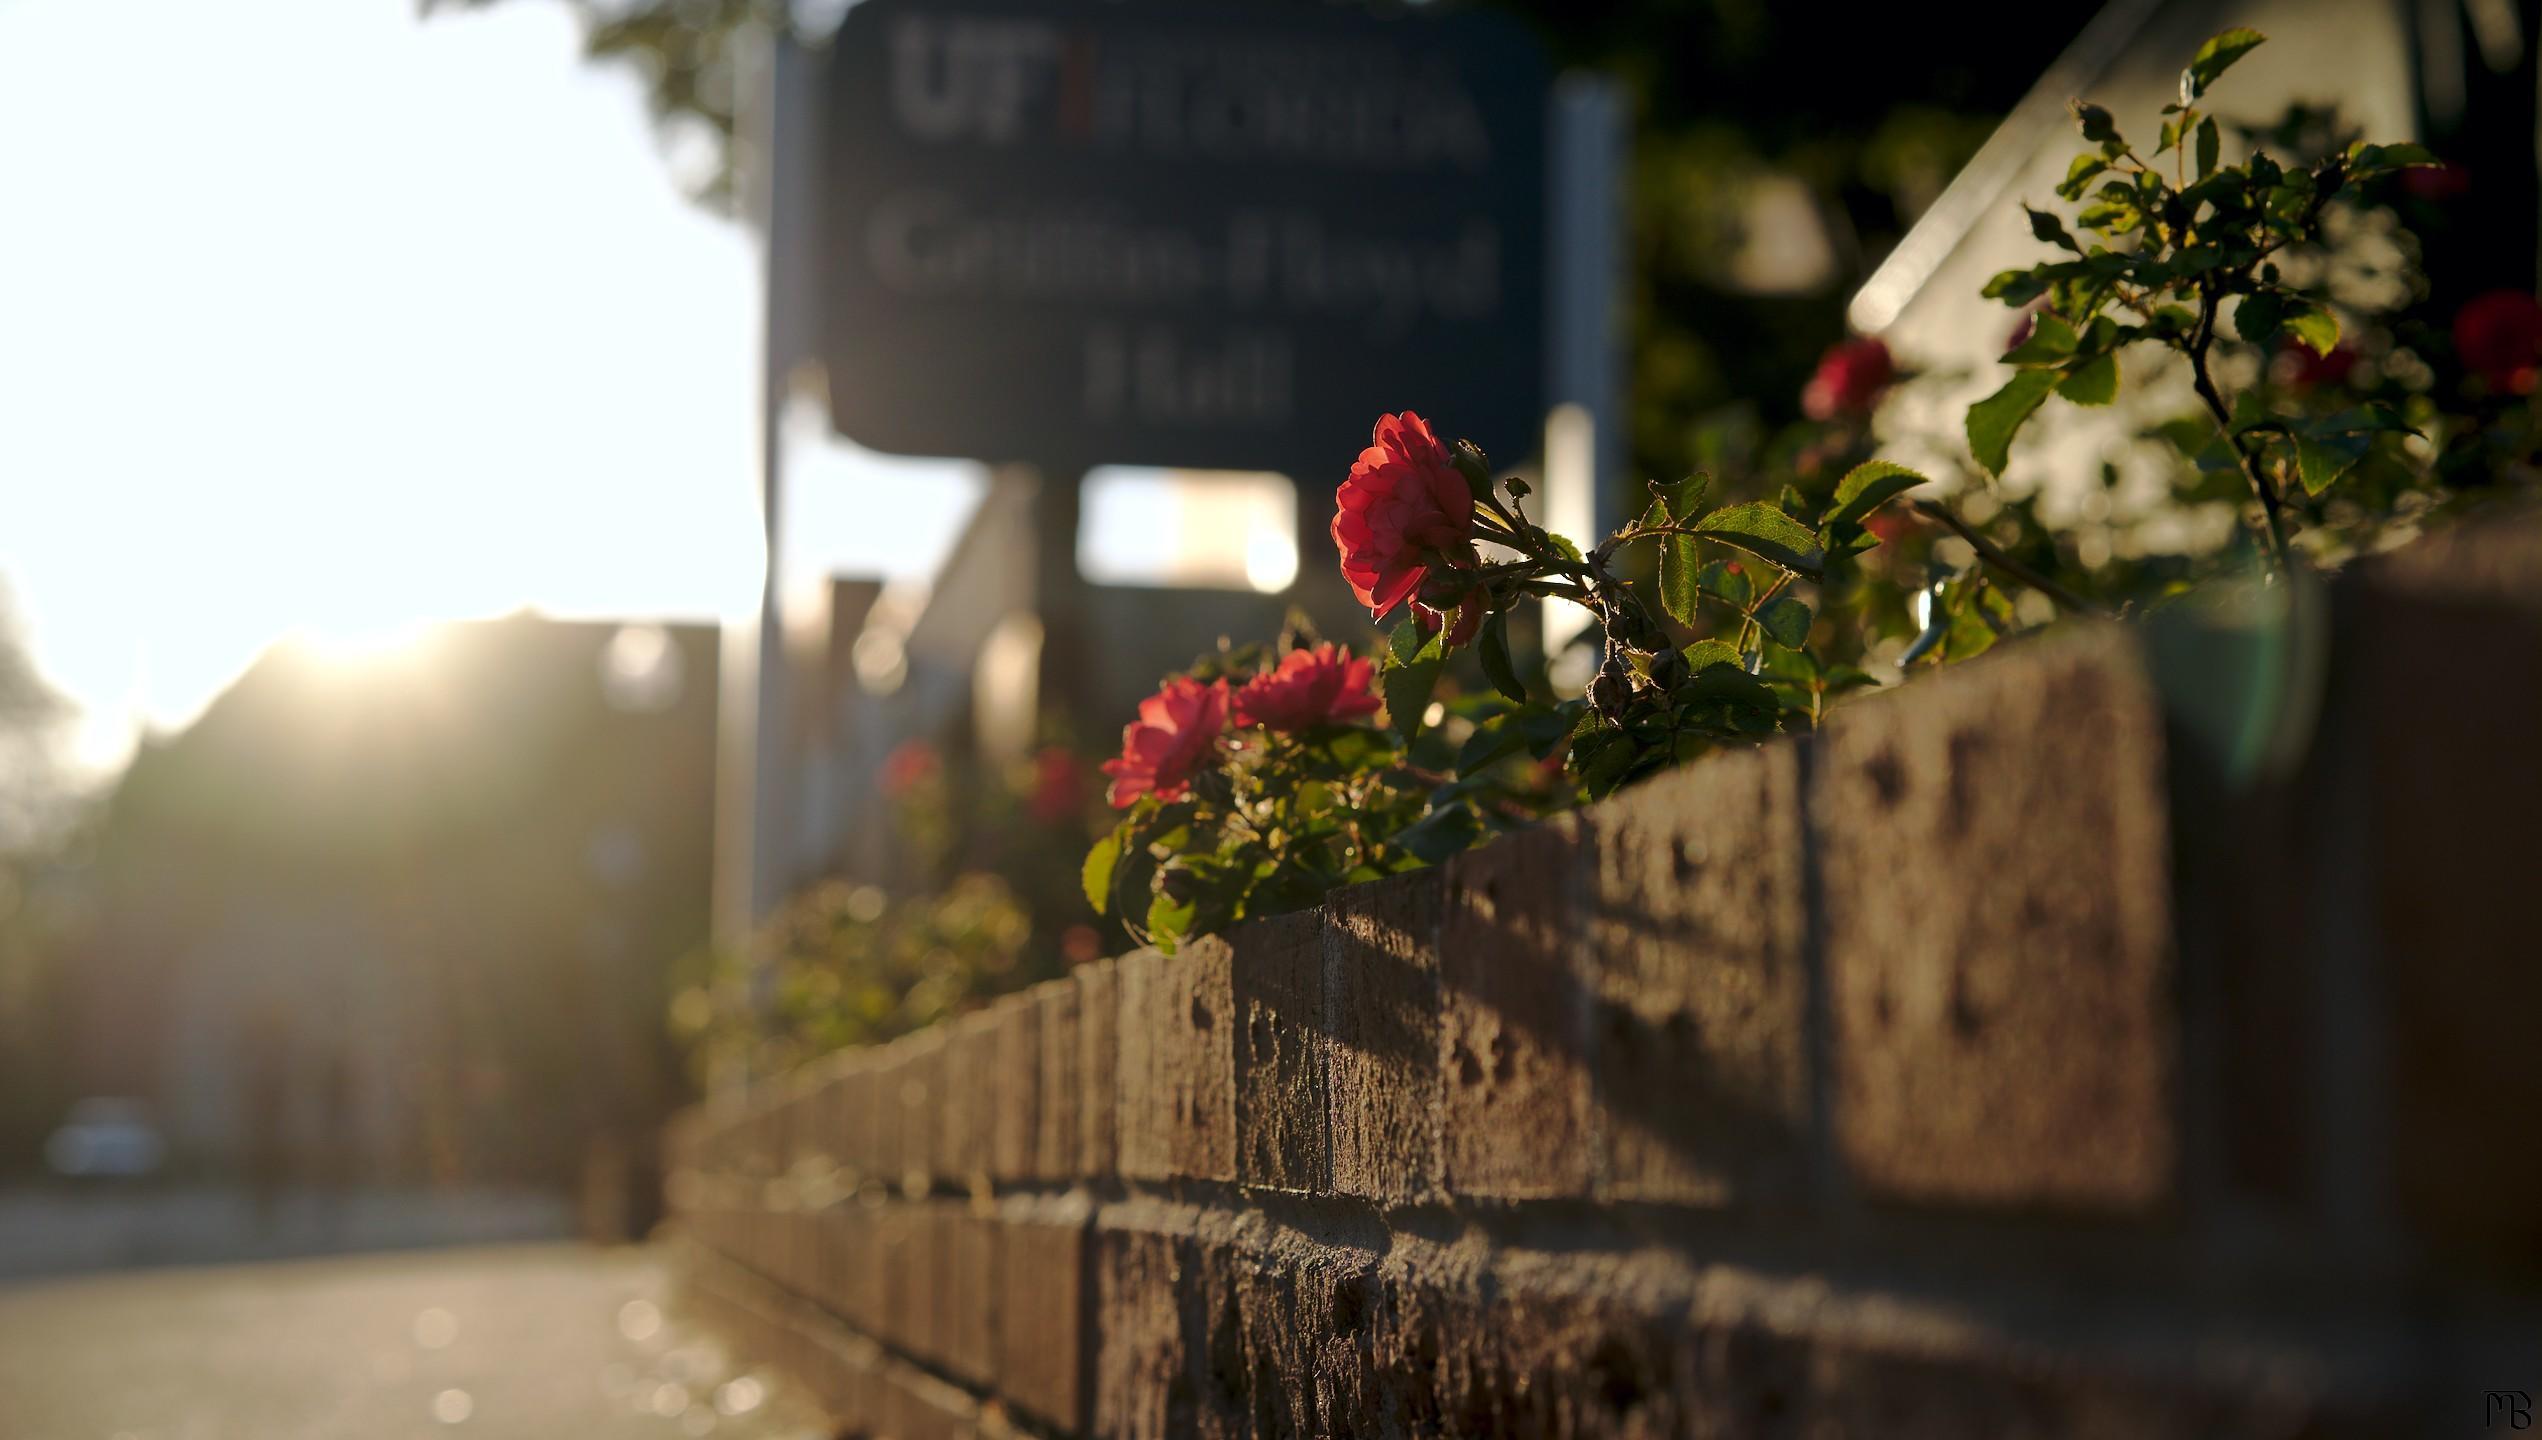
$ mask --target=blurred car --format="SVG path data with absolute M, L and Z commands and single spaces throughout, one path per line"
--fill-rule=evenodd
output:
M 77 1102 L 45 1144 L 46 1162 L 57 1175 L 73 1179 L 141 1179 L 157 1174 L 166 1160 L 166 1146 L 143 1102 L 129 1098 L 93 1097 Z

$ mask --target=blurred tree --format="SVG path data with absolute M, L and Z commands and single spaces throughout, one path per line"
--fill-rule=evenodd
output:
M 2080 29 L 2094 8 L 1983 0 L 1952 7 L 1771 4 L 1764 0 L 1477 0 L 1523 17 L 1559 64 L 1606 70 L 1628 86 L 1635 114 L 1630 316 L 1633 466 L 1642 474 L 1676 474 L 1702 453 L 1725 421 L 1776 423 L 1796 416 L 1798 392 L 1820 352 L 1841 333 L 1843 302 Z M 847 6 L 831 0 L 569 0 L 584 19 L 588 54 L 635 65 L 646 77 L 665 134 L 712 136 L 725 160 L 693 176 L 699 199 L 722 208 L 733 200 L 730 163 L 748 29 L 790 22 L 809 39 L 827 31 Z M 482 7 L 498 0 L 417 0 L 423 10 Z

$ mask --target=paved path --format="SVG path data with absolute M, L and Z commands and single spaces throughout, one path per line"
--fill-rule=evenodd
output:
M 146 1272 L 0 1287 L 0 1430 L 13 1440 L 406 1440 L 679 1440 L 814 1440 L 804 1409 L 770 1376 L 736 1372 L 718 1345 L 682 1327 L 668 1299 L 665 1262 L 654 1251 L 537 1245 Z

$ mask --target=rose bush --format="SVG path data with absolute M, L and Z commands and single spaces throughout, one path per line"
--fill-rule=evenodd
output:
M 1124 818 L 1087 858 L 1086 896 L 1139 939 L 1165 945 L 1251 915 L 1310 904 L 1332 885 L 1436 861 L 1479 838 L 1720 747 L 1816 727 L 1840 696 L 1870 684 L 1874 651 L 1907 668 L 1956 662 L 2055 615 L 2159 604 L 2254 551 L 2092 559 L 2040 519 L 2039 495 L 2000 489 L 2017 436 L 2051 397 L 2090 408 L 2118 398 L 2122 351 L 2153 348 L 2187 374 L 2199 412 L 2157 426 L 2148 438 L 2177 448 L 2176 504 L 2245 504 L 2257 555 L 2270 572 L 2336 560 L 2449 502 L 2454 477 L 2526 470 L 2535 431 L 2497 403 L 2531 393 L 2542 358 L 2542 307 L 2522 293 L 2474 301 L 2453 324 L 2459 390 L 2396 340 L 2372 307 L 2334 290 L 2330 217 L 2385 205 L 2435 159 L 2414 145 L 2372 145 L 2335 133 L 2335 117 L 2300 108 L 2275 127 L 2237 129 L 2244 153 L 2228 164 L 2224 125 L 2201 108 L 2210 86 L 2262 39 L 2241 29 L 2214 37 L 2191 59 L 2150 156 L 2141 156 L 2100 106 L 2075 107 L 2086 143 L 2058 191 L 2079 213 L 2026 212 L 2055 259 L 1993 277 L 1985 293 L 2023 312 L 2002 362 L 2010 378 L 1966 413 L 1967 470 L 1940 483 L 1874 455 L 1873 417 L 1886 393 L 1912 378 L 1873 336 L 1831 347 L 1799 400 L 1809 423 L 1769 442 L 1734 438 L 1708 445 L 1727 475 L 1651 483 L 1636 518 L 1586 551 L 1527 515 L 1528 486 L 1411 412 L 1383 416 L 1337 491 L 1332 532 L 1353 597 L 1393 628 L 1373 657 L 1291 638 L 1268 650 L 1230 651 L 1165 684 L 1108 766 Z M 1550 598 L 1590 611 L 1595 660 L 1581 694 L 1555 696 L 1541 668 L 1522 674 L 1508 635 L 1517 607 Z M 1232 730 L 1224 744 L 1191 742 L 1193 700 L 1200 686 L 1233 686 Z M 1454 661 L 1465 677 L 1436 696 Z

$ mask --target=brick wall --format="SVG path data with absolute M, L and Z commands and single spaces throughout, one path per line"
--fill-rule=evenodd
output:
M 674 1127 L 671 1190 L 701 1309 L 824 1397 L 846 1432 L 911 1440 L 956 1436 L 2263 1436 L 2481 1433 L 2490 1390 L 2542 1390 L 2542 950 L 2524 889 L 2542 870 L 2542 525 L 2499 523 L 2414 549 L 2300 600 L 2293 626 L 2191 613 L 2132 630 L 2071 628 L 1837 711 L 1821 735 L 1715 758 L 1431 871 L 1341 891 L 1321 910 L 1091 966 L 944 1028 L 816 1065 Z

